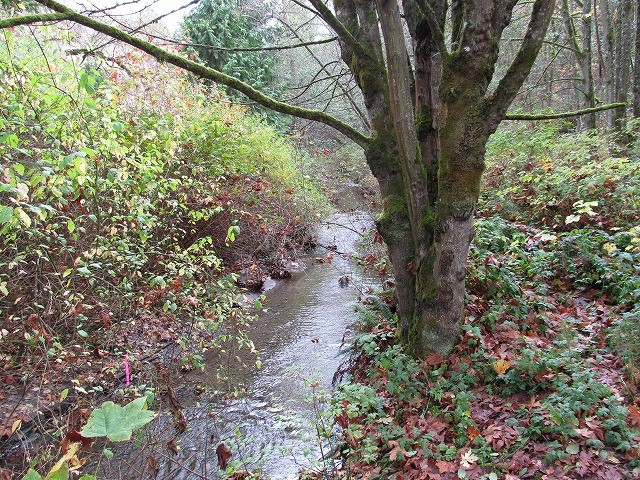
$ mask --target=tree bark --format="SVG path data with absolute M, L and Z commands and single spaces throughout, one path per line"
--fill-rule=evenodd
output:
M 580 73 L 581 79 L 576 81 L 577 98 L 580 100 L 579 104 L 585 109 L 590 109 L 595 107 L 595 92 L 592 69 L 592 46 L 591 42 L 592 20 L 592 0 L 583 0 L 581 22 L 581 29 L 582 45 L 580 42 L 570 6 L 569 0 L 563 0 L 562 7 L 562 12 L 565 26 L 570 43 L 574 52 L 575 64 L 574 68 Z M 596 125 L 596 120 L 595 113 L 591 113 L 581 117 L 580 122 L 583 129 L 593 129 Z
M 615 51 L 614 47 L 615 43 L 612 25 L 612 17 L 608 0 L 600 0 L 602 25 L 603 29 L 603 38 L 602 38 L 604 54 L 604 62 L 603 75 L 605 79 L 604 84 L 605 100 L 607 104 L 615 101 L 615 84 L 613 76 L 614 68 L 613 61 L 615 57 Z M 606 116 L 608 128 L 613 125 L 613 116 L 610 111 Z
M 627 103 L 630 89 L 630 68 L 631 56 L 633 12 L 632 5 L 632 0 L 622 0 L 619 7 L 616 36 L 616 57 L 615 61 L 616 71 L 615 92 L 616 102 L 623 103 Z M 613 125 L 616 130 L 622 130 L 626 113 L 626 108 L 615 109 L 613 115 Z
M 583 0 L 582 31 L 582 62 L 581 67 L 583 82 L 585 100 L 584 105 L 585 108 L 594 108 L 596 104 L 592 67 L 592 33 L 593 17 L 592 4 L 593 0 Z M 581 117 L 584 129 L 596 129 L 596 116 L 594 112 Z
M 640 44 L 640 2 L 636 1 L 635 37 L 634 69 L 633 82 L 633 114 L 634 118 L 640 118 Z
M 493 1 L 472 2 L 466 5 L 467 21 L 459 39 L 459 49 L 443 58 L 436 107 L 438 114 L 437 120 L 427 117 L 427 133 L 437 132 L 436 147 L 437 170 L 429 169 L 434 150 L 421 151 L 435 144 L 426 136 L 420 137 L 420 128 L 415 130 L 424 169 L 414 165 L 415 157 L 409 137 L 399 140 L 406 145 L 398 151 L 404 174 L 412 177 L 405 183 L 407 209 L 404 225 L 386 223 L 380 232 L 387 243 L 406 230 L 406 224 L 419 231 L 412 234 L 414 255 L 400 256 L 401 264 L 392 261 L 395 273 L 412 271 L 415 276 L 414 306 L 405 310 L 414 314 L 400 318 L 399 333 L 413 356 L 422 357 L 434 352 L 444 354 L 450 353 L 458 339 L 459 329 L 464 317 L 464 299 L 467 256 L 474 231 L 473 218 L 479 194 L 487 140 L 503 118 L 508 107 L 531 69 L 551 17 L 553 2 L 537 1 L 522 48 L 492 97 L 485 97 L 498 57 L 498 43 L 503 30 L 509 22 L 513 4 L 496 5 Z M 392 36 L 397 30 L 387 23 L 388 18 L 381 23 L 388 55 L 397 56 L 397 63 L 389 62 L 389 78 L 393 77 L 397 82 L 389 82 L 389 93 L 395 127 L 404 125 L 403 132 L 413 131 L 406 123 L 414 118 L 407 110 L 407 85 L 397 81 L 399 73 L 405 66 L 399 49 L 400 41 Z M 416 74 L 415 95 L 423 97 L 414 103 L 416 107 L 432 113 L 425 105 L 434 106 L 434 100 L 418 81 L 420 75 Z M 398 6 L 393 0 L 377 0 L 379 15 L 398 15 Z M 419 196 L 412 189 L 425 189 L 422 180 L 416 182 L 416 176 L 427 176 L 426 188 L 436 191 L 436 195 Z M 436 8 L 432 8 L 433 20 L 421 28 L 433 28 L 440 20 Z M 405 3 L 404 12 L 411 29 L 412 12 Z M 404 292 L 398 292 L 398 303 L 409 296 Z M 404 202 L 400 201 L 395 206 L 403 209 Z M 425 62 L 422 67 L 426 73 L 429 68 Z M 416 55 L 416 70 L 420 66 Z M 414 119 L 419 124 L 425 119 Z

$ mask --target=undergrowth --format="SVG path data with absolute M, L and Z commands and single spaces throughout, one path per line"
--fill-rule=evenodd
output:
M 619 156 L 609 138 L 592 133 L 559 135 L 557 126 L 545 124 L 531 130 L 524 126 L 502 130 L 491 139 L 488 175 L 469 263 L 466 318 L 460 342 L 449 359 L 433 355 L 422 361 L 411 359 L 395 341 L 394 319 L 386 308 L 369 308 L 360 315 L 360 332 L 355 339 L 351 378 L 339 388 L 331 413 L 342 432 L 343 444 L 340 452 L 344 462 L 338 478 L 496 479 L 501 478 L 638 478 L 640 463 L 640 415 L 637 402 L 638 387 L 640 275 L 640 227 L 637 223 L 638 165 L 636 158 Z
M 74 403 L 93 394 L 111 393 L 125 382 L 144 387 L 119 390 L 129 397 L 142 394 L 156 375 L 149 366 L 153 360 L 177 359 L 185 370 L 203 367 L 203 350 L 216 348 L 233 360 L 239 348 L 254 348 L 245 331 L 253 310 L 242 308 L 237 272 L 247 268 L 258 277 L 277 267 L 306 241 L 309 220 L 325 203 L 313 181 L 299 172 L 310 160 L 243 108 L 231 105 L 222 93 L 135 52 L 123 51 L 117 68 L 99 59 L 59 55 L 63 44 L 74 41 L 72 31 L 43 27 L 33 36 L 7 31 L 0 47 L 0 241 L 0 399 L 4 404 L 0 437 L 19 436 L 21 424 L 56 405 Z M 63 418 L 69 423 L 48 431 L 48 438 L 57 439 L 87 419 L 86 402 L 79 414 Z M 213 367 L 224 378 L 225 361 Z M 32 462 L 50 461 L 52 456 L 43 455 Z

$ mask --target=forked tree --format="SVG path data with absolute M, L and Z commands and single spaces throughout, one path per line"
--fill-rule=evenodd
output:
M 53 0 L 36 0 L 55 13 L 38 13 L 0 21 L 0 27 L 47 21 L 70 20 L 137 47 L 158 59 L 237 90 L 264 106 L 280 112 L 324 123 L 338 130 L 362 147 L 367 162 L 379 185 L 384 207 L 376 225 L 387 246 L 395 274 L 399 324 L 397 333 L 412 355 L 423 357 L 431 353 L 448 354 L 455 345 L 464 313 L 466 265 L 470 243 L 474 235 L 474 214 L 479 196 L 487 140 L 499 125 L 530 71 L 542 44 L 554 9 L 555 0 L 535 0 L 532 5 L 516 5 L 518 0 L 453 0 L 450 5 L 444 0 L 371 0 L 294 0 L 322 18 L 339 38 L 342 58 L 352 73 L 364 99 L 370 122 L 370 131 L 363 132 L 323 112 L 292 106 L 269 97 L 237 79 L 169 52 L 132 34 L 72 10 Z M 503 77 L 494 79 L 502 35 L 516 11 L 529 14 L 528 26 L 518 51 Z

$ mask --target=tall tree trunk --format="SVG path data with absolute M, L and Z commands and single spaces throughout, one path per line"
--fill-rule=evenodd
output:
M 636 1 L 635 35 L 634 71 L 633 82 L 633 114 L 634 118 L 640 118 L 640 1 Z
M 581 67 L 585 100 L 584 105 L 587 108 L 595 107 L 595 93 L 592 69 L 592 29 L 593 19 L 592 4 L 593 0 L 583 0 L 582 31 L 582 58 Z M 594 129 L 596 126 L 596 114 L 592 113 L 582 117 L 583 125 L 585 129 Z
M 484 98 L 477 86 L 478 78 L 468 75 L 468 71 L 459 68 L 458 62 L 447 60 L 443 66 L 443 84 L 440 92 L 442 101 L 439 118 L 439 153 L 438 199 L 425 222 L 435 232 L 426 254 L 417 266 L 417 307 L 411 326 L 411 334 L 415 340 L 412 354 L 420 356 L 433 352 L 444 354 L 451 351 L 457 340 L 460 325 L 464 318 L 464 296 L 467 259 L 470 245 L 474 235 L 474 214 L 480 190 L 486 144 L 489 136 L 489 124 L 486 117 Z M 456 94 L 451 95 L 452 87 Z
M 395 276 L 400 338 L 413 356 L 423 357 L 433 352 L 448 354 L 457 342 L 464 311 L 466 266 L 469 248 L 474 234 L 474 213 L 479 195 L 486 145 L 490 134 L 495 130 L 533 65 L 551 17 L 554 1 L 536 0 L 523 45 L 492 97 L 486 97 L 498 58 L 500 36 L 510 21 L 515 0 L 467 2 L 454 2 L 452 23 L 456 26 L 451 41 L 456 50 L 449 54 L 444 43 L 445 1 L 430 1 L 430 12 L 426 17 L 414 0 L 404 0 L 401 7 L 397 0 L 334 0 L 338 28 L 347 28 L 353 40 L 341 42 L 342 57 L 352 71 L 362 91 L 371 122 L 374 140 L 365 152 L 366 159 L 379 184 L 383 201 L 383 210 L 376 225 L 387 246 Z M 413 72 L 409 63 L 402 21 L 404 17 L 413 41 Z M 317 9 L 327 8 L 321 0 L 310 0 Z M 384 43 L 377 35 L 382 32 Z
M 616 29 L 616 57 L 615 61 L 616 71 L 615 82 L 617 102 L 628 102 L 628 98 L 630 87 L 630 68 L 633 25 L 633 17 L 632 0 L 622 0 L 619 7 Z M 614 128 L 621 130 L 624 125 L 624 119 L 626 115 L 626 109 L 625 107 L 614 110 L 613 117 Z
M 602 59 L 602 70 L 604 98 L 605 103 L 613 103 L 615 100 L 615 83 L 613 77 L 613 59 L 615 58 L 613 33 L 612 24 L 612 18 L 609 5 L 609 0 L 600 0 L 600 18 L 602 26 L 602 48 L 603 52 Z M 607 127 L 611 128 L 613 120 L 612 111 L 607 111 L 605 115 Z
M 574 51 L 575 63 L 574 69 L 580 72 L 581 80 L 577 81 L 575 86 L 578 93 L 579 102 L 582 108 L 591 108 L 595 106 L 595 94 L 592 70 L 592 49 L 591 44 L 592 14 L 591 10 L 592 0 L 584 0 L 583 5 L 581 29 L 582 45 L 580 43 L 570 7 L 569 0 L 563 0 L 562 7 L 562 12 L 566 30 L 568 36 Z M 579 120 L 583 129 L 591 129 L 595 128 L 595 113 L 584 116 Z

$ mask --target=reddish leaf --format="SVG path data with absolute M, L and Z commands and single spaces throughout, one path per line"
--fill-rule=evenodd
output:
M 423 362 L 425 366 L 434 366 L 441 365 L 444 361 L 444 357 L 441 355 L 435 353 L 431 353 Z
M 470 425 L 467 429 L 467 433 L 471 442 L 477 437 L 479 436 L 481 432 L 476 426 L 472 425 Z
M 221 443 L 217 446 L 216 451 L 219 467 L 223 470 L 227 468 L 229 460 L 232 456 L 232 451 L 223 443 Z
M 155 458 L 151 455 L 150 454 L 147 458 L 147 467 L 151 476 L 152 480 L 156 478 L 159 472 L 159 467 L 158 463 Z
M 436 460 L 436 465 L 440 473 L 443 474 L 456 472 L 458 468 L 455 462 L 448 462 L 444 460 Z
M 81 443 L 83 448 L 91 444 L 96 438 L 92 438 L 86 437 L 80 434 L 77 430 L 73 429 L 68 432 L 62 440 L 60 444 L 61 453 L 66 453 L 72 443 Z
M 628 416 L 631 425 L 636 426 L 640 425 L 640 411 L 637 406 L 633 405 L 629 407 L 629 411 Z
M 167 442 L 167 445 L 168 449 L 176 455 L 178 454 L 179 450 L 179 448 L 176 441 L 176 438 L 174 437 Z
M 347 428 L 349 423 L 349 419 L 345 413 L 335 417 L 336 422 L 339 426 L 343 428 Z
M 345 434 L 348 444 L 354 449 L 358 448 L 359 444 L 358 440 L 348 431 L 346 431 Z

